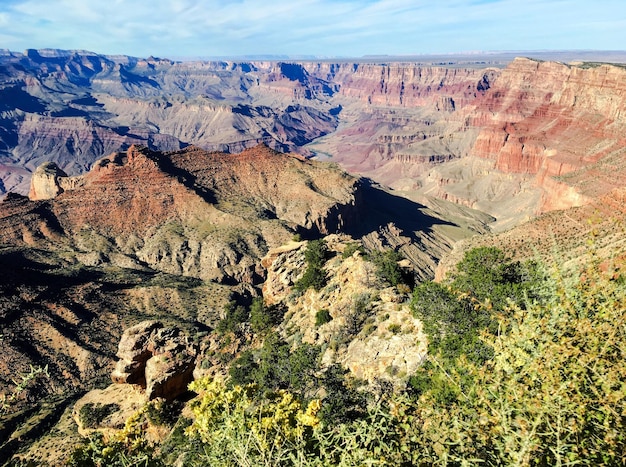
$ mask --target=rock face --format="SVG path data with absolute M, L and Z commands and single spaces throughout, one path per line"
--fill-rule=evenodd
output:
M 2 236 L 8 243 L 46 246 L 60 235 L 73 246 L 81 260 L 93 265 L 109 263 L 125 267 L 140 268 L 142 264 L 161 271 L 227 282 L 259 283 L 262 272 L 257 263 L 269 248 L 283 244 L 296 233 L 318 235 L 356 227 L 362 205 L 359 201 L 361 188 L 359 180 L 332 166 L 305 160 L 297 156 L 281 154 L 266 147 L 252 148 L 236 156 L 190 148 L 165 154 L 133 146 L 125 152 L 115 153 L 96 162 L 90 172 L 80 177 L 63 177 L 60 172 L 48 176 L 49 166 L 34 181 L 31 191 L 36 199 L 44 187 L 48 194 L 59 192 L 55 198 L 28 204 L 13 197 L 7 201 L 0 217 L 0 223 L 7 224 Z M 24 215 L 34 218 L 24 225 Z
M 53 162 L 45 162 L 37 168 L 32 177 L 28 196 L 32 200 L 46 200 L 55 198 L 59 194 L 64 191 L 74 189 L 81 185 L 82 181 L 81 177 L 70 177 Z
M 328 248 L 335 256 L 327 261 L 324 268 L 329 278 L 328 284 L 319 291 L 308 289 L 302 296 L 292 297 L 293 285 L 302 275 L 305 269 L 304 254 L 305 244 L 295 243 L 270 251 L 262 262 L 268 270 L 267 279 L 263 288 L 263 296 L 266 303 L 283 303 L 287 308 L 286 318 L 279 328 L 287 338 L 296 333 L 302 334 L 302 341 L 327 347 L 323 360 L 327 364 L 339 362 L 351 371 L 355 377 L 372 382 L 382 379 L 400 385 L 406 383 L 406 376 L 413 374 L 426 354 L 426 340 L 421 323 L 412 316 L 404 296 L 393 287 L 388 287 L 377 275 L 374 265 L 364 259 L 357 250 L 352 257 L 342 258 L 342 252 L 353 240 L 349 237 L 333 235 L 325 238 Z M 331 317 L 331 321 L 316 326 L 316 313 L 325 309 Z
M 51 199 L 63 191 L 59 183 L 60 177 L 67 178 L 67 174 L 63 171 L 53 162 L 48 162 L 39 166 L 32 176 L 29 197 L 32 200 L 42 200 Z
M 456 68 L 429 66 L 420 66 L 408 63 L 375 64 L 353 63 L 331 64 L 304 64 L 312 76 L 319 76 L 336 85 L 340 95 L 350 99 L 356 99 L 366 104 L 387 107 L 431 107 L 439 111 L 453 111 L 457 107 L 463 107 L 485 92 L 499 73 L 498 69 Z
M 618 186 L 609 176 L 588 175 L 594 179 L 593 187 L 584 187 L 582 183 L 569 184 L 566 175 L 578 171 L 585 171 L 601 160 L 622 158 L 626 142 L 623 136 L 626 130 L 626 70 L 617 66 L 601 65 L 588 67 L 570 66 L 553 62 L 540 62 L 527 59 L 516 59 L 502 73 L 493 86 L 468 117 L 472 125 L 482 128 L 470 154 L 494 161 L 496 169 L 504 173 L 530 174 L 545 193 L 538 208 L 540 212 L 556 208 L 560 209 L 585 203 L 586 195 L 599 196 Z
M 119 359 L 111 376 L 114 383 L 136 384 L 145 389 L 146 399 L 151 400 L 158 397 L 172 400 L 187 391 L 188 384 L 192 381 L 197 349 L 195 344 L 177 328 L 166 328 L 162 323 L 154 321 L 146 321 L 138 324 L 124 331 L 118 347 L 117 355 Z

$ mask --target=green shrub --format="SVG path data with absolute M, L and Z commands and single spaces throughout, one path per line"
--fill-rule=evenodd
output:
M 254 299 L 250 307 L 250 324 L 253 331 L 257 333 L 264 333 L 281 322 L 285 313 L 285 307 L 281 304 L 275 304 L 269 306 L 265 305 L 263 298 L 259 297 Z
M 317 311 L 315 318 L 315 326 L 318 327 L 323 325 L 331 321 L 332 317 L 327 309 L 322 309 Z
M 549 296 L 551 291 L 545 291 L 543 287 L 546 281 L 546 277 L 538 263 L 533 261 L 522 263 L 518 261 L 512 261 L 499 249 L 492 247 L 481 247 L 466 251 L 463 260 L 458 263 L 450 286 L 457 291 L 468 294 L 481 302 L 488 300 L 497 311 L 503 311 L 511 302 L 524 307 L 527 301 L 537 300 L 541 301 L 544 296 Z
M 346 259 L 353 256 L 356 251 L 358 251 L 362 253 L 364 253 L 364 249 L 362 245 L 360 243 L 354 242 L 350 242 L 352 243 L 347 244 L 344 249 L 342 253 L 342 259 Z
M 246 308 L 231 300 L 224 308 L 224 316 L 218 323 L 216 329 L 220 334 L 225 334 L 229 332 L 234 332 L 238 325 L 244 322 L 248 321 L 250 313 Z
M 316 290 L 323 288 L 327 281 L 327 275 L 323 268 L 328 250 L 325 242 L 322 238 L 321 240 L 313 240 L 308 242 L 305 252 L 305 259 L 307 267 L 302 277 L 295 283 L 294 287 L 296 290 L 303 291 L 309 288 L 313 288 Z
M 403 259 L 402 254 L 393 250 L 388 249 L 382 252 L 376 251 L 370 253 L 369 258 L 374 264 L 376 267 L 378 277 L 393 286 L 396 286 L 405 281 L 402 271 L 398 264 L 399 261 Z
M 244 351 L 231 365 L 229 372 L 229 386 L 257 383 L 262 390 L 272 390 L 287 389 L 303 397 L 317 387 L 318 383 L 316 374 L 319 370 L 319 360 L 321 353 L 320 347 L 309 344 L 302 344 L 292 349 L 290 344 L 283 340 L 278 333 L 271 333 L 265 339 L 262 347 L 256 355 L 250 350 Z
M 420 420 L 429 421 L 420 426 L 423 447 L 439 445 L 428 454 L 430 464 L 438 464 L 445 459 L 448 464 L 461 464 L 472 458 L 471 465 L 623 465 L 626 451 L 626 390 L 623 383 L 626 378 L 626 288 L 610 276 L 591 268 L 581 274 L 582 279 L 569 287 L 561 277 L 550 281 L 552 285 L 559 284 L 552 299 L 543 304 L 534 301 L 524 308 L 515 304 L 507 316 L 501 316 L 498 332 L 486 334 L 484 339 L 494 350 L 494 358 L 480 365 L 458 359 L 456 365 L 447 367 L 447 379 L 463 394 L 452 402 L 441 403 L 432 391 L 425 392 L 418 405 Z
M 108 416 L 120 410 L 119 405 L 114 403 L 108 404 L 100 404 L 86 403 L 81 408 L 79 412 L 79 419 L 82 425 L 86 428 L 95 428 Z

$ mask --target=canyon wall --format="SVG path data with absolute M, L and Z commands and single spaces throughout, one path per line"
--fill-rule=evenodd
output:
M 470 155 L 494 161 L 494 168 L 504 173 L 530 174 L 545 193 L 538 211 L 543 211 L 583 204 L 588 196 L 600 196 L 615 187 L 615 181 L 590 172 L 603 159 L 620 157 L 626 146 L 626 68 L 608 65 L 582 67 L 550 62 L 541 62 L 520 58 L 511 63 L 502 73 L 488 93 L 467 112 L 468 124 L 481 128 Z M 593 189 L 588 182 L 568 183 L 566 175 L 577 171 L 588 172 L 593 181 Z
M 28 193 L 31 175 L 42 162 L 51 161 L 70 176 L 86 172 L 101 157 L 136 144 L 159 150 L 176 150 L 192 144 L 207 149 L 237 153 L 261 143 L 272 148 L 335 161 L 350 172 L 373 179 L 427 205 L 437 198 L 487 212 L 506 227 L 545 211 L 579 205 L 612 189 L 623 177 L 626 71 L 623 67 L 603 64 L 566 64 L 518 58 L 505 68 L 407 63 L 362 62 L 174 62 L 169 60 L 103 56 L 86 52 L 28 51 L 23 54 L 6 54 L 0 57 L 0 119 L 0 192 Z

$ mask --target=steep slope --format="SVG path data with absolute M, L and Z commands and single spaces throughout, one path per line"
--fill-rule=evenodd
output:
M 605 265 L 622 263 L 625 258 L 625 250 L 626 191 L 622 186 L 581 206 L 545 213 L 516 227 L 496 235 L 479 236 L 458 242 L 448 253 L 444 254 L 437 268 L 436 277 L 442 279 L 463 256 L 463 252 L 475 247 L 484 246 L 494 246 L 503 250 L 512 258 L 525 260 L 531 258 L 539 259 L 548 264 L 555 264 L 576 269 L 580 263 L 599 262 Z
M 490 213 L 501 220 L 503 228 L 545 211 L 582 205 L 623 184 L 624 170 L 626 90 L 626 68 L 612 65 L 569 65 L 525 59 L 517 59 L 504 70 L 483 98 L 464 109 L 467 126 L 480 129 L 467 159 L 433 169 L 425 186 L 436 196 L 451 199 Z M 518 197 L 518 204 L 516 208 L 506 201 Z
M 337 231 L 345 222 L 355 224 L 359 181 L 332 166 L 307 161 L 297 157 L 277 153 L 266 147 L 251 149 L 234 156 L 191 148 L 166 155 L 132 146 L 127 152 L 113 154 L 98 161 L 90 172 L 81 177 L 46 176 L 34 178 L 31 193 L 36 199 L 42 193 L 61 192 L 53 199 L 28 203 L 18 197 L 8 199 L 2 212 L 2 221 L 7 227 L 2 234 L 5 243 L 46 247 L 53 246 L 58 237 L 76 251 L 79 260 L 94 265 L 103 263 L 140 268 L 146 266 L 167 272 L 209 279 L 254 283 L 258 280 L 257 260 L 263 256 L 267 248 L 281 244 L 296 233 L 312 235 Z M 28 212 L 33 220 L 24 224 Z

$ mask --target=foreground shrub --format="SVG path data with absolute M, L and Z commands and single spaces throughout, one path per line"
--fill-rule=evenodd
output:
M 525 309 L 515 305 L 509 315 L 500 317 L 499 332 L 486 334 L 483 340 L 494 349 L 494 358 L 481 366 L 459 359 L 455 367 L 447 369 L 448 379 L 462 393 L 453 404 L 441 404 L 431 391 L 424 394 L 418 404 L 424 450 L 432 463 L 444 462 L 457 465 L 623 465 L 626 460 L 626 305 L 626 289 L 622 282 L 591 268 L 583 273 L 582 280 L 570 287 L 557 277 L 556 297 L 547 305 L 531 304 Z M 474 383 L 467 387 L 468 378 Z
M 271 466 L 296 465 L 312 454 L 313 444 L 313 430 L 320 424 L 317 415 L 320 405 L 318 400 L 311 401 L 306 409 L 288 391 L 265 392 L 262 397 L 257 385 L 236 386 L 229 390 L 219 380 L 201 379 L 191 384 L 190 389 L 199 393 L 200 397 L 192 402 L 191 406 L 195 419 L 187 431 L 188 436 L 201 440 L 205 447 L 205 465 L 228 466 Z
M 105 440 L 102 434 L 98 432 L 93 433 L 83 444 L 75 449 L 70 455 L 66 465 L 74 467 L 121 467 L 134 466 L 157 467 L 164 465 L 155 453 L 155 447 L 145 439 L 145 430 L 148 422 L 147 418 L 148 406 L 144 406 L 127 420 L 123 429 L 114 435 L 111 439 Z

